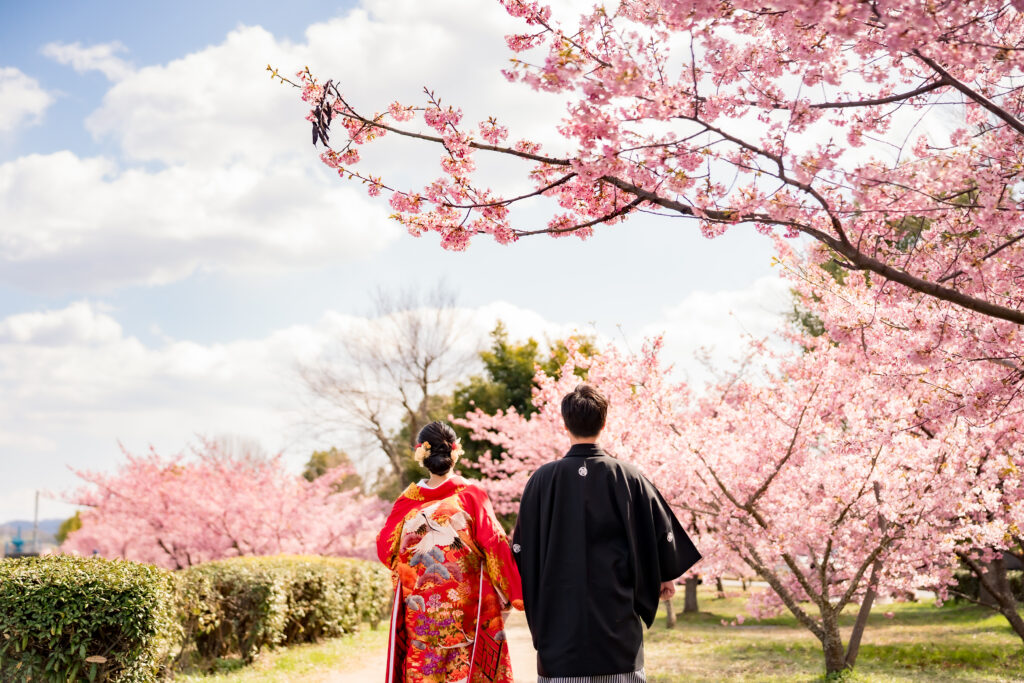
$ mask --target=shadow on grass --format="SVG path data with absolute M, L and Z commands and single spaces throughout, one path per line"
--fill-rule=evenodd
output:
M 1001 616 L 983 607 L 962 604 L 939 607 L 924 602 L 880 605 L 873 611 L 854 671 L 841 680 L 871 681 L 991 681 L 1024 680 L 1024 647 Z M 760 621 L 748 617 L 742 625 L 736 625 L 736 617 L 744 612 L 744 604 L 732 599 L 705 599 L 701 605 L 711 611 L 678 615 L 677 627 L 667 631 L 663 614 L 647 635 L 651 683 L 740 680 L 766 682 L 823 680 L 823 653 L 819 641 L 787 612 Z M 848 636 L 856 615 L 856 605 L 841 618 L 844 639 Z
M 939 643 L 898 642 L 884 645 L 863 644 L 857 662 L 857 668 L 879 668 L 889 671 L 896 669 L 911 671 L 927 669 L 965 669 L 984 670 L 1001 669 L 1017 671 L 1024 669 L 1024 647 L 1014 651 L 1000 645 L 954 645 Z M 728 657 L 733 653 L 745 656 L 763 656 L 767 658 L 783 660 L 802 659 L 817 661 L 822 659 L 822 648 L 815 642 L 795 642 L 790 644 L 766 643 L 749 643 L 738 647 L 727 645 L 715 647 L 716 652 Z
M 1005 618 L 993 610 L 978 605 L 949 603 L 940 607 L 928 602 L 875 605 L 870 615 L 868 629 L 873 630 L 890 626 L 972 626 L 986 632 L 998 631 L 1013 632 Z M 711 623 L 720 624 L 722 620 L 728 622 L 744 611 L 743 606 L 732 600 L 707 599 L 703 604 L 714 609 L 720 604 L 722 611 L 704 611 L 697 613 L 677 614 L 678 620 L 692 623 Z M 747 617 L 746 624 L 752 624 L 802 629 L 791 613 L 784 611 L 777 615 L 758 619 Z M 846 629 L 851 628 L 855 622 L 858 608 L 857 604 L 851 604 L 839 618 L 840 627 Z M 803 605 L 812 616 L 817 616 L 817 609 L 812 605 Z M 892 612 L 893 618 L 885 617 L 886 612 Z
M 1024 648 L 1018 648 L 1014 651 L 998 644 L 972 644 L 918 643 L 895 643 L 883 645 L 866 644 L 862 646 L 858 663 L 870 663 L 889 668 L 898 668 L 907 670 L 940 669 L 960 669 L 983 670 L 1002 669 L 1020 672 L 1024 667 Z

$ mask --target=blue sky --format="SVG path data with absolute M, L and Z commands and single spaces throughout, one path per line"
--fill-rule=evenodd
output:
M 691 353 L 699 345 L 714 345 L 725 355 L 738 348 L 738 330 L 766 333 L 778 322 L 786 291 L 771 276 L 769 242 L 745 228 L 709 241 L 687 220 L 643 219 L 598 231 L 591 240 L 532 238 L 507 248 L 481 241 L 462 254 L 441 252 L 434 237 L 411 238 L 385 219 L 388 207 L 326 173 L 309 144 L 303 105 L 291 90 L 271 83 L 262 69 L 270 61 L 287 73 L 305 65 L 341 80 L 371 109 L 430 85 L 478 118 L 502 114 L 516 137 L 541 134 L 561 117 L 561 104 L 495 78 L 507 57 L 501 35 L 514 26 L 496 4 L 469 0 L 376 0 L 363 5 L 338 2 L 0 3 L 0 508 L 0 520 L 29 514 L 33 489 L 65 490 L 76 481 L 67 467 L 104 469 L 117 465 L 119 440 L 129 449 L 182 450 L 196 434 L 244 434 L 300 463 L 316 442 L 300 433 L 291 371 L 298 357 L 326 347 L 345 325 L 371 313 L 368 297 L 376 288 L 431 287 L 442 277 L 473 317 L 473 339 L 503 317 L 516 335 L 558 335 L 577 328 L 628 341 L 664 331 L 669 352 L 682 370 L 697 372 Z M 428 150 L 388 148 L 366 159 L 403 180 L 427 179 L 436 163 Z M 515 169 L 495 169 L 494 178 L 516 178 Z M 51 516 L 68 510 L 48 502 Z

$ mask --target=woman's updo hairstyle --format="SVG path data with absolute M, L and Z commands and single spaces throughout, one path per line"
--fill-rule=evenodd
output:
M 416 458 L 431 473 L 437 475 L 443 475 L 449 471 L 457 460 L 461 450 L 456 433 L 451 425 L 440 421 L 436 421 L 428 424 L 421 429 L 417 438 L 418 445 L 416 454 Z

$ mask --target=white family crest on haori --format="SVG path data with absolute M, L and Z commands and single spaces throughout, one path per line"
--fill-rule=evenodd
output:
M 405 534 L 415 533 L 425 527 L 426 531 L 422 535 L 421 539 L 414 549 L 415 553 L 426 553 L 435 547 L 449 547 L 458 537 L 458 532 L 468 527 L 468 516 L 462 510 L 454 514 L 445 522 L 440 523 L 433 519 L 433 515 L 440 506 L 440 501 L 425 508 L 405 522 L 403 530 Z

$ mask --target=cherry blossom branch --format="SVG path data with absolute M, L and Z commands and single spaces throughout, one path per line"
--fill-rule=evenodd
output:
M 581 97 L 560 135 L 582 151 L 559 158 L 539 153 L 539 146 L 525 140 L 512 147 L 501 144 L 508 132 L 491 119 L 479 126 L 486 142 L 475 141 L 458 126 L 462 112 L 442 106 L 429 90 L 426 109 L 392 105 L 384 115 L 364 116 L 347 103 L 333 81 L 320 86 L 307 71 L 299 74 L 301 86 L 270 70 L 272 77 L 303 88 L 303 99 L 313 104 L 314 140 L 323 140 L 335 113 L 352 136 L 344 154 L 357 162 L 355 147 L 386 132 L 439 145 L 448 152 L 441 164 L 448 177 L 427 188 L 423 197 L 390 189 L 395 216 L 414 232 L 439 231 L 445 249 L 466 249 L 471 235 L 487 233 L 503 244 L 528 235 L 573 233 L 655 207 L 700 220 L 709 236 L 738 223 L 785 227 L 787 236 L 803 233 L 833 249 L 835 261 L 847 269 L 869 271 L 916 292 L 998 320 L 1024 325 L 1016 288 L 994 285 L 996 275 L 974 254 L 992 246 L 977 235 L 990 232 L 1004 239 L 1021 231 L 1011 190 L 1020 172 L 1018 144 L 1001 138 L 1024 133 L 1024 123 L 1010 112 L 1009 103 L 1021 104 L 1014 80 L 1020 71 L 1015 45 L 999 44 L 1016 30 L 999 24 L 1006 5 L 990 12 L 980 6 L 957 15 L 944 6 L 930 11 L 951 21 L 928 22 L 928 12 L 911 21 L 911 9 L 876 1 L 853 21 L 824 34 L 814 24 L 742 3 L 735 8 L 746 24 L 718 15 L 693 20 L 693 25 L 658 14 L 630 18 L 659 32 L 689 31 L 690 60 L 672 83 L 671 52 L 616 23 L 620 16 L 597 7 L 574 31 L 562 32 L 547 6 L 504 0 L 506 11 L 543 31 L 508 38 L 514 51 L 547 45 L 547 59 L 514 75 L 536 89 Z M 827 119 L 848 133 L 851 146 L 882 138 L 895 113 L 908 106 L 924 112 L 957 97 L 921 96 L 953 89 L 999 119 L 999 126 L 979 121 L 977 107 L 968 107 L 966 125 L 951 132 L 948 146 L 913 145 L 916 166 L 902 161 L 911 133 L 896 148 L 898 162 L 843 163 L 831 142 L 816 154 L 797 152 L 787 134 L 808 130 L 826 110 L 836 112 Z M 509 199 L 498 199 L 472 183 L 471 150 L 532 160 L 539 188 Z M 899 214 L 940 218 L 952 225 L 940 256 L 911 242 L 903 245 L 889 216 Z M 552 197 L 571 209 L 567 217 L 555 216 L 543 230 L 515 229 L 505 208 L 538 195 Z M 691 123 L 720 139 L 688 149 L 631 126 L 676 121 Z M 776 141 L 755 144 L 725 132 L 716 122 L 751 112 L 755 107 Z M 858 74 L 867 85 L 855 94 L 799 99 L 804 82 L 835 83 L 846 74 Z M 759 45 L 755 37 L 774 21 L 792 22 L 790 38 L 808 50 L 781 52 L 778 44 Z M 979 199 L 956 205 L 938 195 L 972 173 L 986 179 Z M 729 21 L 740 37 L 704 46 L 722 54 L 698 67 L 698 40 Z M 425 123 L 441 134 L 431 135 L 390 123 L 407 120 L 414 111 L 423 111 Z M 790 105 L 783 76 L 806 66 L 809 80 L 802 80 Z M 712 159 L 733 165 L 733 184 L 712 181 Z M 957 54 L 956 45 L 989 45 L 998 55 Z M 686 194 L 705 164 L 707 187 L 692 201 Z M 765 173 L 782 184 L 765 198 L 755 178 Z M 862 68 L 845 68 L 835 50 L 855 50 Z M 733 195 L 737 179 L 749 176 L 749 204 Z M 897 35 L 889 24 L 894 8 L 909 18 Z M 760 71 L 746 56 L 782 66 L 781 71 Z M 894 186 L 928 197 L 931 204 L 890 191 Z M 632 194 L 638 201 L 605 194 L 604 184 Z M 952 75 L 978 62 L 970 83 Z M 954 228 L 976 216 L 981 228 L 960 232 Z M 966 262 L 980 267 L 971 279 L 960 280 Z M 891 77 L 881 72 L 889 58 L 900 62 Z M 790 110 L 789 120 L 778 121 L 773 110 Z M 371 180 L 373 196 L 383 184 Z M 1019 243 L 1010 239 L 998 252 Z M 713 145 L 730 147 L 726 155 Z
M 852 269 L 869 270 L 911 289 L 957 305 L 993 318 L 1001 319 L 1020 325 L 1024 325 L 1024 312 L 1019 309 L 1000 305 L 965 294 L 959 291 L 919 277 L 884 263 L 849 245 L 845 245 L 838 240 L 824 233 L 806 228 L 799 229 L 812 236 L 846 257 Z
M 352 119 L 370 127 L 376 128 L 405 137 L 432 142 L 444 146 L 445 142 L 442 137 L 421 133 L 400 128 L 367 118 L 351 109 L 341 112 L 342 117 Z M 542 163 L 560 166 L 570 166 L 572 160 L 544 156 L 533 153 L 495 145 L 471 141 L 467 145 L 474 149 L 504 154 Z M 338 97 L 342 98 L 335 86 L 331 85 Z
M 948 85 L 943 80 L 936 80 L 909 91 L 885 97 L 843 102 L 828 102 L 814 103 L 808 106 L 814 109 L 837 109 L 853 107 L 868 107 L 903 101 Z M 780 106 L 780 110 L 790 108 Z
M 504 206 L 526 199 L 541 195 L 562 185 L 576 177 L 577 173 L 570 173 L 557 180 L 552 182 L 545 186 L 534 191 L 517 196 L 509 199 L 499 200 L 492 202 L 487 202 L 464 204 L 448 204 L 449 207 L 459 209 L 469 209 Z M 522 234 L 531 234 L 525 230 Z
M 811 184 L 798 181 L 788 176 L 783 159 L 781 156 L 747 142 L 741 138 L 732 135 L 719 128 L 698 119 L 691 119 L 702 126 L 739 146 L 774 162 L 778 171 L 775 175 L 779 180 L 808 194 L 817 202 L 829 217 L 833 228 L 841 241 L 849 245 L 849 240 L 841 222 L 833 212 L 831 206 L 823 196 Z
M 593 226 L 601 223 L 605 223 L 611 220 L 627 214 L 645 201 L 644 197 L 635 197 L 632 201 L 613 211 L 587 222 L 580 224 L 575 224 L 569 227 L 563 228 L 546 228 L 535 231 L 517 231 L 517 235 L 530 235 L 540 233 L 552 234 L 556 233 L 573 232 Z
M 838 528 L 843 522 L 855 503 L 866 493 L 866 487 L 872 476 L 876 468 L 879 457 L 884 447 L 880 446 L 873 455 L 871 461 L 869 470 L 864 479 L 858 492 L 847 504 L 831 525 L 833 529 Z M 826 552 L 826 560 L 828 555 Z
M 1024 233 L 1021 233 L 1016 236 L 1004 242 L 984 255 L 978 260 L 985 261 L 991 257 L 996 255 L 1004 249 L 1016 243 L 1022 239 L 1024 239 Z M 940 283 L 956 277 L 964 273 L 962 269 L 941 277 L 936 281 Z
M 793 434 L 785 454 L 778 462 L 758 489 L 753 492 L 743 507 L 747 509 L 752 507 L 757 500 L 766 492 L 774 479 L 785 465 L 794 452 L 796 443 L 800 432 L 800 427 L 807 411 L 820 385 L 815 385 L 801 410 L 796 424 L 793 429 Z
M 749 542 L 746 546 L 747 554 L 743 560 L 763 578 L 776 593 L 790 611 L 800 622 L 820 640 L 824 640 L 825 636 L 824 629 L 802 609 L 797 601 L 774 572 L 768 569 L 766 563 L 762 560 L 754 547 Z
M 911 289 L 983 314 L 995 318 L 1006 320 L 1024 326 L 1024 311 L 992 303 L 900 270 L 864 253 L 851 244 L 842 242 L 828 234 L 801 223 L 779 220 L 764 214 L 740 214 L 725 210 L 704 210 L 702 218 L 710 221 L 730 224 L 752 222 L 793 227 L 823 243 L 847 258 L 846 269 L 869 270 Z M 693 208 L 615 178 L 606 176 L 602 180 L 642 197 L 647 201 L 692 217 L 698 216 Z
M 881 541 L 863 561 L 860 565 L 852 578 L 846 591 L 837 603 L 836 608 L 837 613 L 841 611 L 850 601 L 855 593 L 866 571 L 873 565 L 880 554 L 889 546 L 892 540 L 888 535 L 882 537 Z
M 766 531 L 770 530 L 770 525 L 760 512 L 752 505 L 743 505 L 726 486 L 715 470 L 698 450 L 691 449 L 698 457 L 721 491 L 734 506 L 750 515 L 760 527 Z M 821 609 L 825 609 L 824 605 L 827 604 L 827 595 L 817 594 L 810 585 L 798 564 L 789 552 L 781 552 L 781 557 L 797 581 L 809 597 L 815 600 Z
M 954 76 L 934 60 L 922 54 L 919 50 L 915 49 L 912 53 L 936 72 L 944 82 L 962 93 L 1002 120 L 1020 134 L 1024 135 L 1024 122 L 1011 114 L 1003 108 L 980 93 L 971 88 L 965 83 Z

